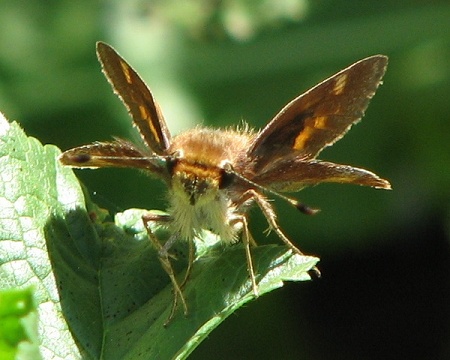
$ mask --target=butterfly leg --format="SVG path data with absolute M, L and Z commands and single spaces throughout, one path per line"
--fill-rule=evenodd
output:
M 195 246 L 193 241 L 189 241 L 189 252 L 188 265 L 186 271 L 185 276 L 183 280 L 180 285 L 180 288 L 183 288 L 187 281 L 190 275 L 192 268 L 193 263 L 195 258 Z
M 163 244 L 159 241 L 151 229 L 148 223 L 155 222 L 159 223 L 171 221 L 171 217 L 167 215 L 158 215 L 149 213 L 142 216 L 142 218 L 150 240 L 157 250 L 160 262 L 164 270 L 168 275 L 172 283 L 174 295 L 174 298 L 170 314 L 164 325 L 166 327 L 173 317 L 178 304 L 178 297 L 181 301 L 184 309 L 184 314 L 187 315 L 188 311 L 187 304 L 181 289 L 186 281 L 188 275 L 187 273 L 181 286 L 177 281 L 170 259 L 175 257 L 169 253 L 169 250 L 178 239 L 178 234 L 172 234 L 168 240 Z M 188 272 L 189 272 L 192 264 L 188 264 Z M 191 262 L 191 254 L 189 257 L 189 262 Z
M 287 237 L 282 231 L 278 224 L 276 220 L 276 215 L 274 210 L 271 204 L 267 201 L 265 197 L 255 191 L 256 190 L 251 189 L 246 192 L 247 196 L 255 201 L 261 210 L 267 221 L 269 225 L 269 231 L 273 230 L 284 243 L 295 253 L 300 255 L 304 255 L 302 251 L 295 246 Z M 320 271 L 316 266 L 312 269 L 315 274 L 315 276 L 320 277 Z
M 242 239 L 244 246 L 246 255 L 247 263 L 247 267 L 250 278 L 252 285 L 252 289 L 255 296 L 258 297 L 259 295 L 258 287 L 256 282 L 256 278 L 254 268 L 250 247 L 257 244 L 251 235 L 251 234 L 248 228 L 247 218 L 243 215 L 239 215 L 229 223 L 232 225 L 242 224 L 242 233 L 243 231 Z

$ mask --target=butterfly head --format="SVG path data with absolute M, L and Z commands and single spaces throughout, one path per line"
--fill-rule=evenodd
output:
M 194 206 L 199 202 L 206 202 L 213 201 L 217 196 L 220 186 L 222 172 L 220 168 L 207 166 L 201 163 L 184 158 L 174 158 L 171 162 L 171 172 L 172 176 L 170 185 L 173 193 L 177 196 L 185 203 Z

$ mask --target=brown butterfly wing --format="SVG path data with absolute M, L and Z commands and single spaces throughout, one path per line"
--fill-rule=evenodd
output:
M 348 131 L 352 124 L 356 123 L 362 116 L 381 81 L 386 69 L 388 58 L 381 55 L 377 55 L 359 61 L 334 75 L 288 103 L 258 135 L 248 153 L 253 160 L 255 165 L 254 170 L 256 174 L 279 160 L 293 157 L 305 159 L 314 159 L 324 147 L 331 145 L 338 140 Z
M 252 180 L 264 187 L 280 192 L 291 192 L 298 191 L 307 186 L 325 182 L 346 183 L 385 189 L 391 189 L 391 185 L 388 181 L 365 169 L 323 161 L 313 160 L 303 161 L 300 159 L 292 159 L 284 162 L 275 164 L 269 171 L 259 174 Z
M 135 168 L 147 170 L 156 175 L 162 177 L 166 176 L 167 168 L 164 157 L 148 154 L 139 149 L 133 144 L 127 141 L 118 139 L 112 142 L 99 142 L 74 148 L 63 152 L 58 158 L 64 165 L 76 168 L 101 168 L 108 167 L 131 168 Z
M 140 77 L 122 57 L 110 46 L 102 42 L 97 42 L 97 56 L 102 65 L 104 73 L 118 95 L 126 106 L 132 117 L 143 139 L 153 152 L 159 155 L 164 155 L 170 144 L 171 137 L 160 108 L 154 99 L 148 87 Z

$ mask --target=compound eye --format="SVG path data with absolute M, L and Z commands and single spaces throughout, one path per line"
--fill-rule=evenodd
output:
M 183 158 L 183 151 L 180 149 L 175 151 L 169 155 L 165 157 L 166 159 L 166 166 L 168 171 L 171 177 L 173 174 L 173 172 L 175 167 L 179 161 L 179 160 Z
M 166 166 L 169 173 L 172 177 L 174 169 L 179 160 L 179 158 L 174 156 L 168 156 L 166 160 Z
M 235 174 L 232 172 L 225 170 L 227 169 L 222 169 L 221 176 L 220 175 L 219 189 L 223 189 L 228 187 L 234 182 L 235 178 Z

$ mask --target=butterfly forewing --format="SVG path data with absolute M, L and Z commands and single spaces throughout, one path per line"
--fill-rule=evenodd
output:
M 387 56 L 376 55 L 359 61 L 324 81 L 288 103 L 260 133 L 249 151 L 249 156 L 255 160 L 255 170 L 256 174 L 267 165 L 280 160 L 287 156 L 308 159 L 314 159 L 323 148 L 332 144 L 339 139 L 347 132 L 351 125 L 358 121 L 362 116 L 381 81 L 387 67 Z
M 139 149 L 133 144 L 127 141 L 121 140 L 117 140 L 113 142 L 98 142 L 91 144 L 74 148 L 66 151 L 60 155 L 59 159 L 65 165 L 80 168 L 97 168 L 110 167 L 135 168 L 147 170 L 154 174 L 164 177 L 166 168 L 164 158 L 146 153 Z
M 104 70 L 106 76 L 119 96 L 127 107 L 143 139 L 153 152 L 160 155 L 164 155 L 170 144 L 170 133 L 167 127 L 161 111 L 158 105 L 155 101 L 148 87 L 140 77 L 122 57 L 110 46 L 101 42 L 97 42 L 97 54 Z

